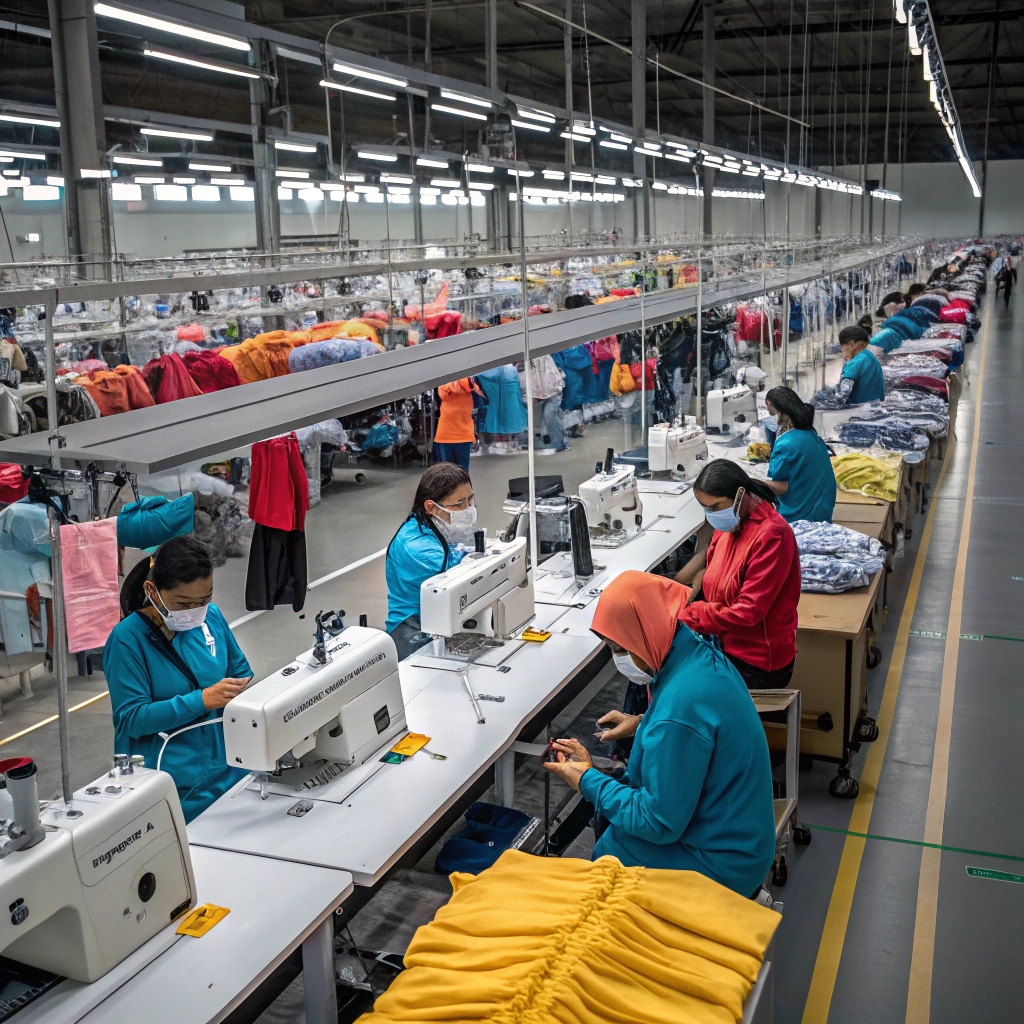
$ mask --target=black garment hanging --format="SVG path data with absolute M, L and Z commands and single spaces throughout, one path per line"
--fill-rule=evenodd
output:
M 279 604 L 291 604 L 294 612 L 300 612 L 304 604 L 307 587 L 307 559 L 304 533 L 300 530 L 286 531 L 257 524 L 252 538 L 245 591 L 245 603 L 247 611 L 270 610 Z

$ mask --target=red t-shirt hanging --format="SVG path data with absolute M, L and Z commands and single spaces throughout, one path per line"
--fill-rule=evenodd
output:
M 252 445 L 250 490 L 248 512 L 250 519 L 263 526 L 287 531 L 304 529 L 304 519 L 309 507 L 308 483 L 295 432 Z

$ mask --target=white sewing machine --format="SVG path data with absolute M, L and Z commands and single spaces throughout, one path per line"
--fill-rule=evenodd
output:
M 643 508 L 637 485 L 635 467 L 631 465 L 613 465 L 610 452 L 602 468 L 599 467 L 594 476 L 580 485 L 578 495 L 585 508 L 594 546 L 620 546 L 638 533 L 642 522 Z
M 741 432 L 751 425 L 757 423 L 757 407 L 755 394 L 747 384 L 740 384 L 730 388 L 707 391 L 706 400 L 706 429 L 709 434 L 728 434 Z
M 495 539 L 486 540 L 479 534 L 477 551 L 468 553 L 458 565 L 423 582 L 420 592 L 420 623 L 422 632 L 448 640 L 461 634 L 475 634 L 485 637 L 509 637 L 532 619 L 535 613 L 533 577 L 527 566 L 527 539 L 523 537 L 506 542 Z
M 674 479 L 693 479 L 699 472 L 708 456 L 706 433 L 695 423 L 671 426 L 664 423 L 650 427 L 648 434 L 648 465 L 652 474 L 667 473 Z
M 23 780 L 23 797 L 15 796 L 17 769 L 8 769 L 8 787 L 15 801 L 15 822 L 5 822 L 7 843 L 0 847 L 0 903 L 9 910 L 0 917 L 0 953 L 18 962 L 82 982 L 95 981 L 196 904 L 196 891 L 182 811 L 172 776 L 138 766 L 141 759 L 118 755 L 112 772 L 74 793 L 71 804 L 49 803 L 40 812 L 34 774 Z
M 385 632 L 362 626 L 351 626 L 326 634 L 318 616 L 317 646 L 278 671 L 248 687 L 224 707 L 223 724 L 227 764 L 255 773 L 255 785 L 264 799 L 271 792 L 286 795 L 305 792 L 312 798 L 342 799 L 334 787 L 330 796 L 315 792 L 354 765 L 361 764 L 407 728 L 395 643 Z

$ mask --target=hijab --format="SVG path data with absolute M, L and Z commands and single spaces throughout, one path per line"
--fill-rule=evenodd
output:
M 594 632 L 639 657 L 655 671 L 659 671 L 667 658 L 679 626 L 679 616 L 689 595 L 689 588 L 666 578 L 631 569 L 619 575 L 604 589 L 597 603 L 592 626 Z

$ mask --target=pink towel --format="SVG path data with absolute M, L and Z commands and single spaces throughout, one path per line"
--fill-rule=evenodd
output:
M 85 523 L 72 523 L 60 526 L 63 582 L 68 649 L 71 653 L 104 647 L 110 633 L 120 620 L 117 547 L 117 517 Z

